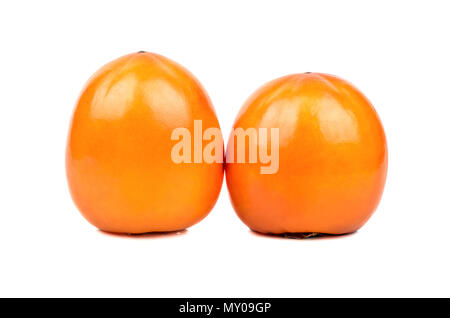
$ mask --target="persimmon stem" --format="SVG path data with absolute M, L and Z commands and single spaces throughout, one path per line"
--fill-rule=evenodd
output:
M 285 233 L 282 235 L 286 238 L 297 239 L 304 239 L 318 237 L 323 236 L 323 234 L 322 233 L 314 232 L 306 232 L 304 233 Z

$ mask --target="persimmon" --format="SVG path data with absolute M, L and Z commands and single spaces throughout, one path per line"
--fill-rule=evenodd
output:
M 179 127 L 194 135 L 194 121 L 200 121 L 203 129 L 214 128 L 220 132 L 217 118 L 209 97 L 196 78 L 183 67 L 165 57 L 154 53 L 140 52 L 124 56 L 104 66 L 89 79 L 78 100 L 71 123 L 66 154 L 66 168 L 69 187 L 73 200 L 84 217 L 99 229 L 110 232 L 129 233 L 161 232 L 182 230 L 198 222 L 208 214 L 217 200 L 223 180 L 223 140 L 218 140 L 222 149 L 222 162 L 197 161 L 193 163 L 174 162 L 171 155 L 174 144 L 172 132 Z M 200 139 L 201 146 L 207 141 Z
M 316 73 L 304 73 L 291 75 L 277 79 L 263 86 L 252 95 L 243 106 L 234 124 L 234 129 L 240 129 L 247 133 L 249 129 L 271 129 L 273 133 L 267 132 L 266 143 L 259 141 L 248 133 L 244 136 L 246 143 L 238 145 L 236 134 L 231 134 L 227 148 L 226 179 L 233 207 L 240 218 L 248 227 L 257 232 L 274 234 L 297 233 L 306 235 L 325 234 L 342 234 L 356 231 L 369 219 L 380 201 L 385 183 L 388 163 L 385 133 L 377 113 L 367 98 L 348 82 L 332 75 Z M 262 168 L 270 164 L 249 162 L 248 158 L 253 148 L 258 150 L 254 154 L 271 153 L 278 162 L 271 165 L 275 168 L 265 174 Z M 246 162 L 236 162 L 235 154 L 240 151 L 246 155 Z

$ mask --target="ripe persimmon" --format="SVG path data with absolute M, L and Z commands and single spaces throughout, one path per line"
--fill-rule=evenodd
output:
M 250 97 L 241 110 L 234 124 L 234 129 L 241 128 L 245 131 L 250 128 L 278 128 L 277 144 L 273 142 L 274 135 L 268 134 L 268 144 L 246 136 L 243 152 L 248 156 L 254 146 L 259 154 L 279 151 L 276 173 L 262 173 L 263 163 L 235 162 L 229 155 L 239 151 L 235 135 L 231 135 L 227 148 L 226 179 L 233 207 L 242 221 L 255 232 L 279 234 L 286 233 L 344 234 L 356 231 L 368 220 L 378 205 L 384 188 L 387 170 L 387 148 L 385 134 L 377 113 L 367 98 L 348 82 L 334 76 L 316 73 L 303 73 L 279 78 L 263 86 Z
M 170 156 L 174 143 L 171 138 L 172 130 L 182 127 L 193 134 L 195 120 L 201 121 L 204 129 L 220 127 L 209 97 L 198 81 L 186 69 L 165 57 L 152 53 L 140 52 L 124 56 L 106 65 L 91 77 L 82 92 L 73 115 L 68 140 L 66 156 L 66 168 L 69 187 L 73 199 L 83 216 L 97 228 L 110 232 L 131 233 L 161 232 L 182 230 L 198 222 L 208 214 L 217 200 L 223 180 L 223 162 L 198 162 L 194 163 L 174 162 Z M 220 143 L 223 153 L 223 142 L 220 135 Z

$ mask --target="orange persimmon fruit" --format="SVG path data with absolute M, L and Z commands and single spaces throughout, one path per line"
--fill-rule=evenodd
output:
M 223 179 L 223 162 L 177 163 L 172 160 L 171 153 L 174 143 L 170 137 L 174 129 L 183 127 L 193 134 L 195 120 L 201 120 L 204 129 L 211 127 L 219 129 L 219 124 L 213 107 L 207 94 L 195 77 L 180 65 L 158 54 L 143 52 L 138 52 L 121 57 L 104 66 L 89 79 L 78 100 L 71 122 L 66 153 L 66 172 L 71 195 L 80 212 L 91 224 L 104 231 L 120 233 L 130 233 L 165 232 L 182 230 L 198 222 L 206 216 L 213 207 L 218 197 Z M 221 146 L 223 152 L 223 142 L 220 137 Z
M 263 143 L 244 135 L 246 142 L 242 146 L 246 156 L 245 162 L 237 162 L 235 158 L 230 160 L 230 152 L 235 157 L 239 146 L 236 134 L 231 134 L 227 148 L 226 179 L 233 207 L 240 218 L 248 227 L 256 232 L 278 234 L 294 233 L 313 234 L 344 234 L 356 231 L 370 218 L 381 198 L 387 174 L 387 145 L 384 131 L 377 113 L 367 98 L 351 84 L 335 76 L 317 73 L 305 73 L 286 76 L 270 82 L 259 89 L 250 97 L 242 108 L 234 124 L 234 129 L 241 128 L 245 131 L 249 128 L 278 128 L 277 144 L 272 144 L 270 129 L 267 133 L 267 142 Z M 260 153 L 270 153 L 278 150 L 278 170 L 273 173 L 261 173 L 261 167 L 267 165 L 260 162 L 250 163 L 248 157 L 252 146 Z

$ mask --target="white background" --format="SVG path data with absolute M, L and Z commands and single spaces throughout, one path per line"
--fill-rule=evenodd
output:
M 128 1 L 1 1 L 0 9 L 0 296 L 152 296 L 209 297 L 422 296 L 450 296 L 450 268 L 449 243 L 450 211 L 449 126 L 450 104 L 450 8 L 446 1 L 163 1 Z M 184 65 L 202 82 L 214 104 L 226 139 L 242 103 L 258 87 L 271 79 L 292 73 L 310 71 L 335 74 L 355 84 L 372 101 L 384 124 L 389 146 L 389 171 L 383 199 L 371 220 L 356 234 L 332 239 L 292 240 L 261 236 L 251 232 L 239 220 L 232 209 L 225 185 L 215 207 L 205 220 L 180 234 L 132 237 L 104 234 L 85 221 L 72 203 L 66 182 L 64 160 L 66 138 L 71 114 L 80 90 L 90 75 L 105 63 L 125 54 L 141 50 L 152 51 L 166 56 Z

